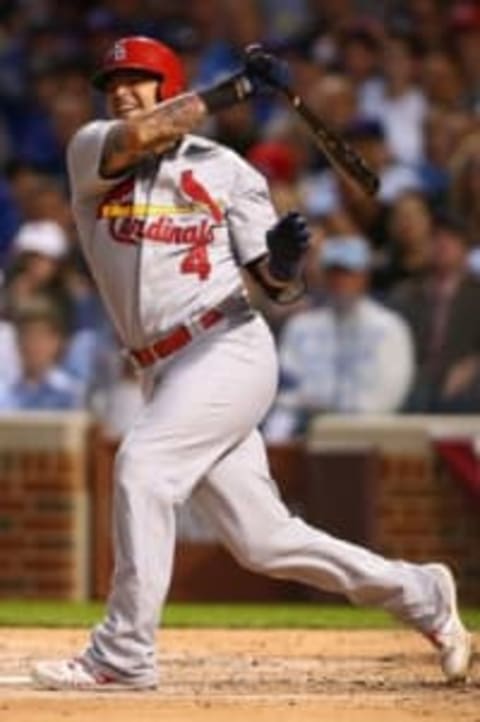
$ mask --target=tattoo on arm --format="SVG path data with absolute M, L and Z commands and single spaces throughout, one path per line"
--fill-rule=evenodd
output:
M 158 143 L 164 143 L 169 144 L 198 126 L 205 118 L 207 114 L 206 106 L 198 95 L 194 93 L 187 93 L 160 104 L 144 115 L 140 122 L 142 134 L 142 146 L 149 147 Z
M 120 121 L 113 126 L 107 136 L 103 151 L 100 170 L 103 177 L 113 177 L 120 174 L 141 160 L 142 156 L 149 151 L 162 152 L 178 140 L 181 136 L 191 131 L 203 121 L 207 114 L 207 108 L 199 96 L 194 93 L 187 93 L 162 103 L 150 110 L 131 120 Z
M 114 177 L 120 174 L 135 163 L 136 158 L 133 152 L 131 139 L 129 137 L 129 128 L 127 123 L 119 122 L 114 125 L 108 133 L 104 144 L 100 166 L 100 173 L 104 178 Z

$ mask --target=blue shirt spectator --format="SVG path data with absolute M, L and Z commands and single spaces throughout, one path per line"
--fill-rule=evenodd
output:
M 323 307 L 303 312 L 287 321 L 281 340 L 279 349 L 281 374 L 280 391 L 277 402 L 265 425 L 266 437 L 271 441 L 282 441 L 302 430 L 301 426 L 312 414 L 324 412 L 343 413 L 383 413 L 397 410 L 406 397 L 413 375 L 413 345 L 407 325 L 400 316 L 367 297 L 368 272 L 371 262 L 369 247 L 361 237 L 329 238 L 324 244 L 322 258 L 328 303 Z
M 82 408 L 84 399 L 82 386 L 64 370 L 59 367 L 53 367 L 47 371 L 43 378 L 37 380 L 33 380 L 23 377 L 10 385 L 0 386 L 0 411 L 31 410 L 41 411 L 46 410 L 70 410 Z
M 0 410 L 5 411 L 28 410 L 68 410 L 82 408 L 85 400 L 84 385 L 59 365 L 67 339 L 62 313 L 49 298 L 38 296 L 25 301 L 16 311 L 15 321 L 19 355 L 19 375 L 9 384 L 5 379 L 0 386 Z

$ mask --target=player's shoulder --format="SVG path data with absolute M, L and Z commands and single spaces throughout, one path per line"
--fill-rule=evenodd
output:
M 191 133 L 189 133 L 184 136 L 181 148 L 182 154 L 192 156 L 199 155 L 197 156 L 219 155 L 229 157 L 237 155 L 233 150 L 219 142 L 211 138 Z
M 184 139 L 181 149 L 182 155 L 186 158 L 198 158 L 211 159 L 217 162 L 222 162 L 226 165 L 230 166 L 235 170 L 242 170 L 250 173 L 254 175 L 260 175 L 257 170 L 233 149 L 215 140 L 202 136 L 191 134 L 187 134 Z
M 115 121 L 98 119 L 87 122 L 75 131 L 69 142 L 67 150 L 69 155 L 73 153 L 81 153 L 89 144 L 101 142 L 112 125 Z

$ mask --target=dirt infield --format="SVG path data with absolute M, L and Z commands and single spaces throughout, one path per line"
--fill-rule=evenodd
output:
M 127 722 L 244 722 L 281 722 L 410 722 L 429 719 L 436 722 L 480 722 L 480 670 L 474 669 L 471 682 L 462 688 L 449 688 L 444 685 L 432 651 L 424 640 L 409 631 L 228 631 L 214 630 L 162 631 L 159 644 L 163 673 L 162 687 L 157 691 L 144 693 L 57 693 L 35 690 L 24 680 L 33 659 L 68 655 L 79 650 L 86 641 L 87 632 L 75 630 L 4 630 L 0 631 L 0 722 Z

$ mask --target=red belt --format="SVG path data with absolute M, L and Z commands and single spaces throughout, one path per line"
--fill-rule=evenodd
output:
M 164 359 L 187 345 L 192 339 L 194 335 L 187 325 L 180 325 L 167 335 L 159 339 L 150 345 L 141 349 L 133 349 L 128 352 L 130 357 L 142 368 L 149 366 L 159 359 Z M 198 318 L 196 323 L 203 329 L 206 330 L 214 325 L 222 319 L 225 315 L 218 309 L 214 308 L 205 312 Z

